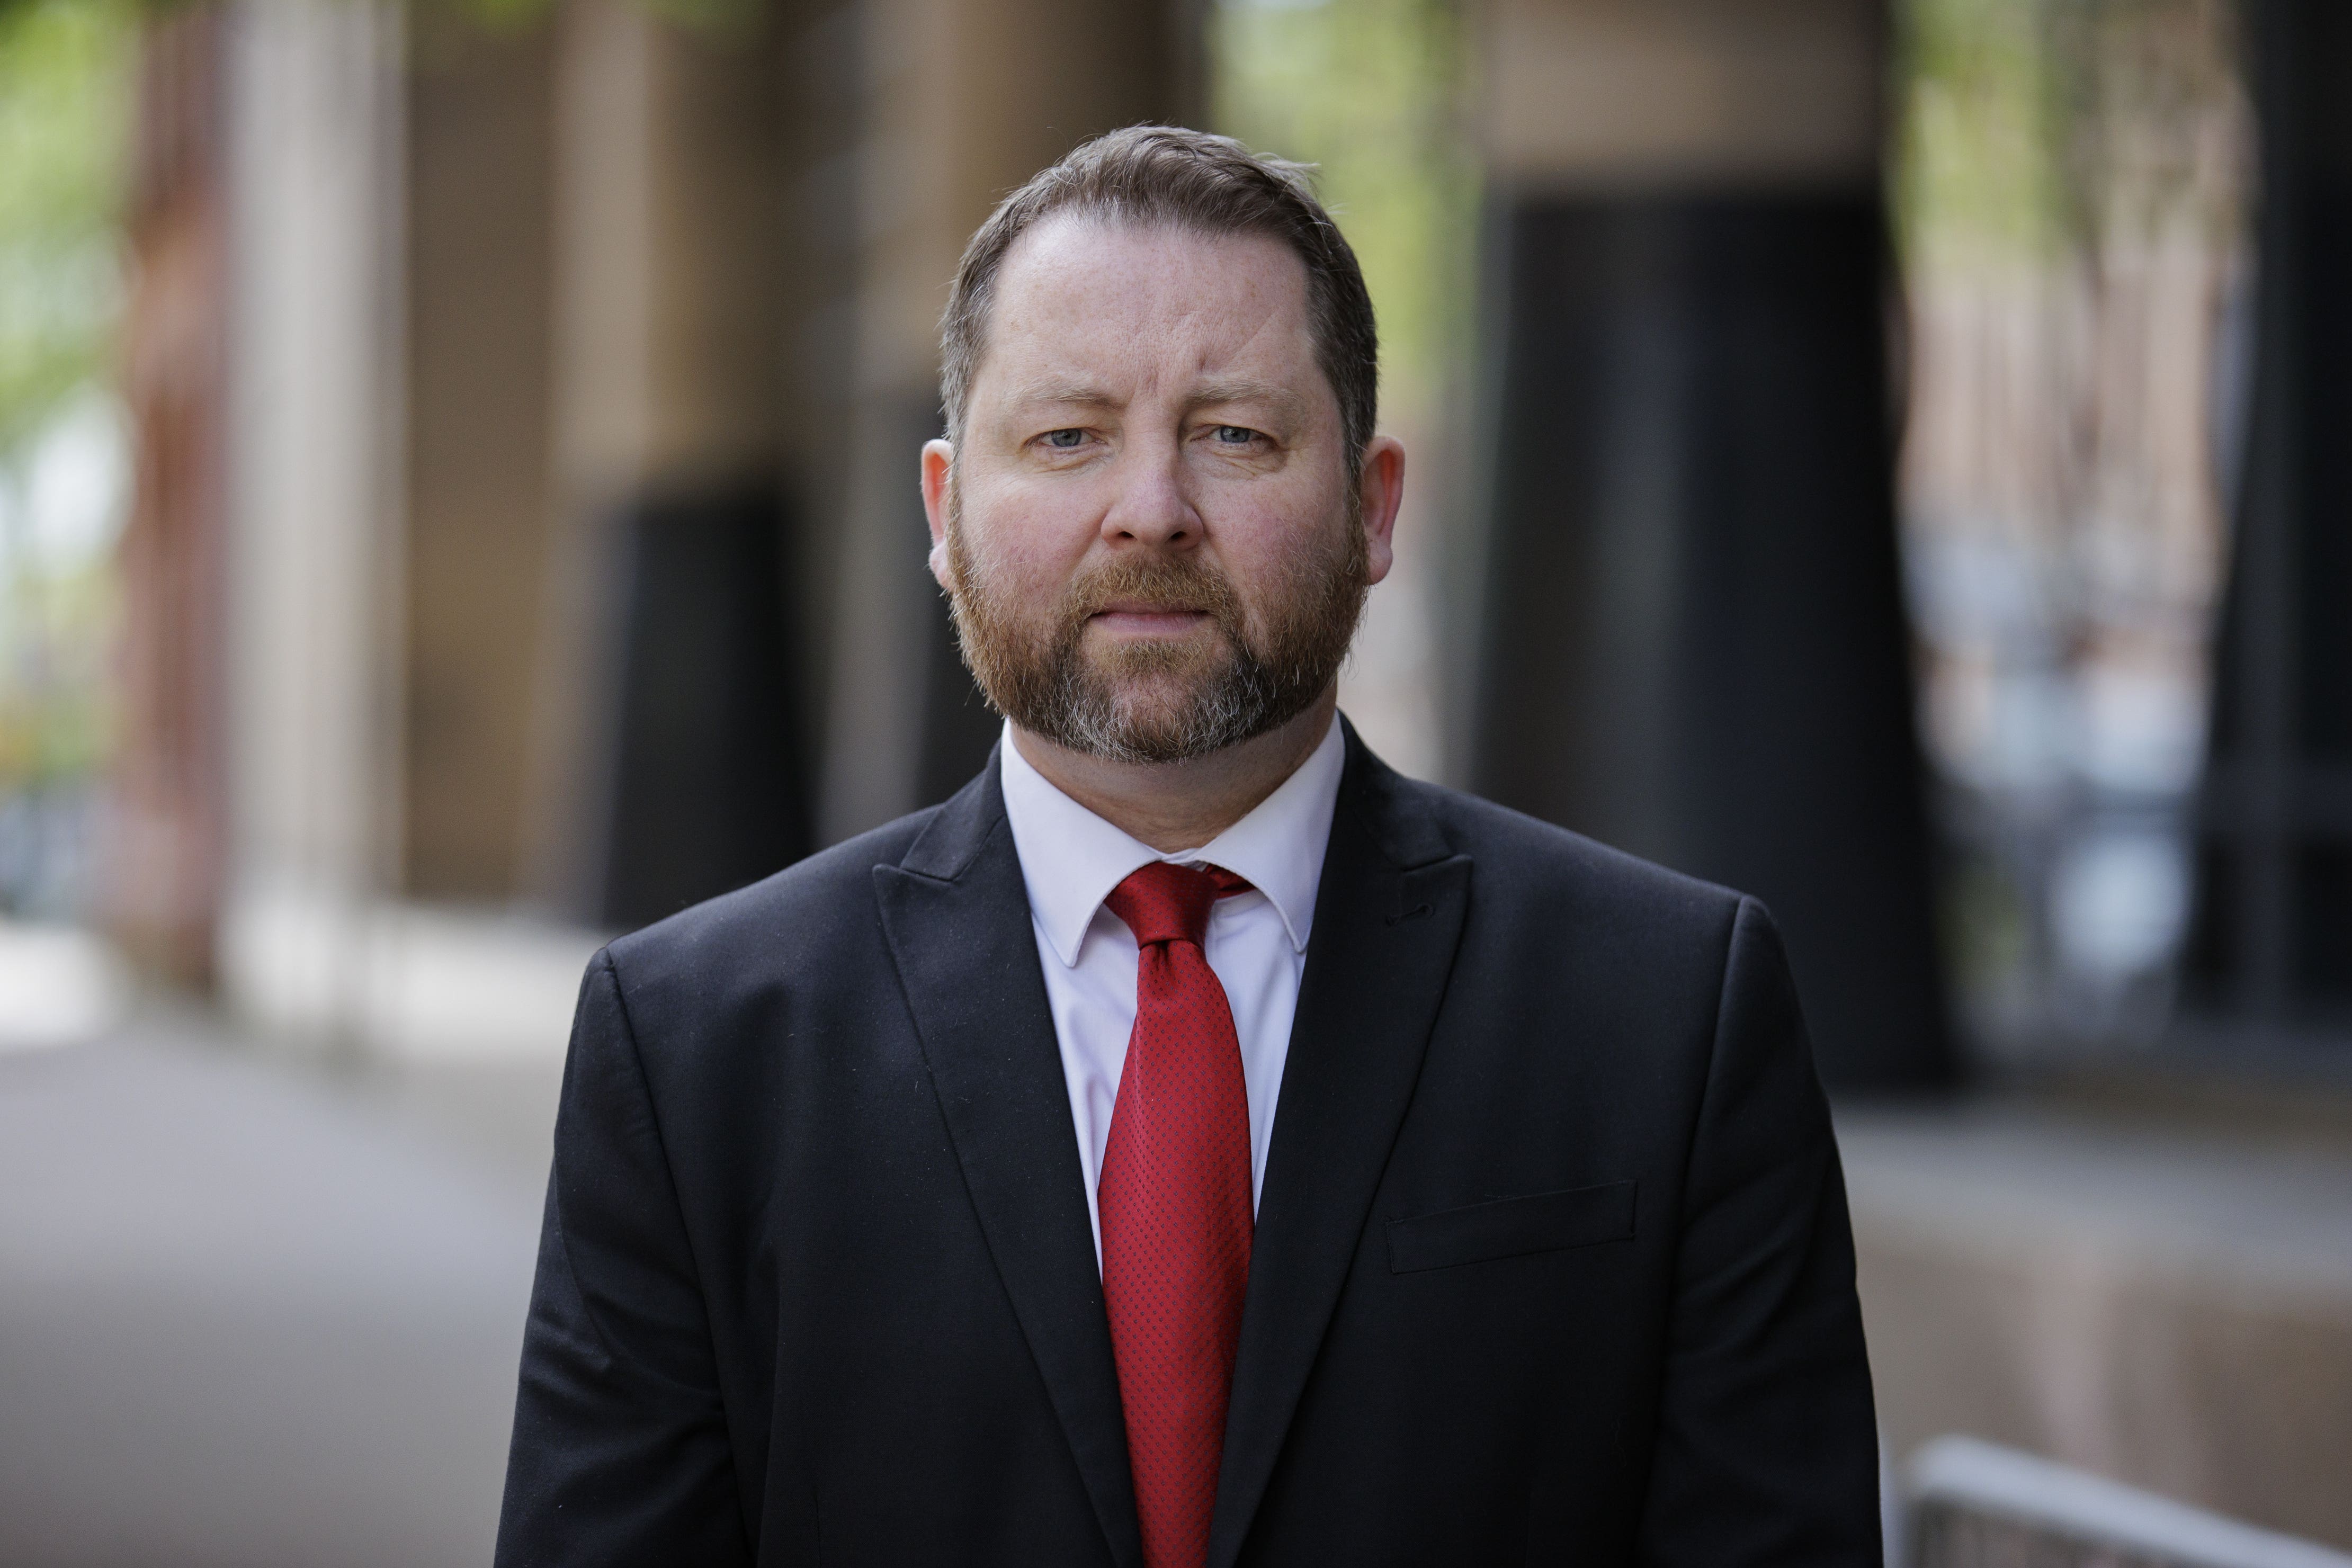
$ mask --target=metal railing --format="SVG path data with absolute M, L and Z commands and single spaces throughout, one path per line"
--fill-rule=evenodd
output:
M 2031 1455 L 1956 1435 L 1923 1446 L 1909 1465 L 1904 1537 L 1909 1568 L 2352 1568 L 2352 1554 L 2254 1527 Z

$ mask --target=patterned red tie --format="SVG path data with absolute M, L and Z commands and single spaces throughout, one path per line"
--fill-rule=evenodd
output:
M 1105 901 L 1139 944 L 1137 1014 L 1118 1092 L 1098 1188 L 1105 1296 L 1121 1392 L 1146 1568 L 1199 1568 L 1205 1561 L 1254 1229 L 1248 1106 L 1236 1032 L 1227 998 L 1202 949 L 1209 914 L 1216 898 L 1250 888 L 1232 873 L 1155 862 L 1129 876 Z

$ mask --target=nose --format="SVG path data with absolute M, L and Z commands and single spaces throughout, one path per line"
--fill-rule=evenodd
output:
M 1196 547 L 1203 533 L 1202 520 L 1182 482 L 1182 469 L 1175 445 L 1138 443 L 1120 454 L 1114 467 L 1114 491 L 1101 521 L 1101 535 L 1108 543 L 1122 546 L 1132 544 L 1153 549 L 1183 549 Z

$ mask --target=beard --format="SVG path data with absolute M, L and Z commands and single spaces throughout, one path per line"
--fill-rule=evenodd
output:
M 958 507 L 951 505 L 947 538 L 950 606 L 962 658 L 992 707 L 1017 726 L 1083 755 L 1126 763 L 1171 763 L 1200 758 L 1269 732 L 1308 710 L 1328 687 L 1344 662 L 1370 586 L 1367 544 L 1354 507 L 1340 528 L 1326 529 L 1288 559 L 1266 587 L 1263 615 L 1255 626 L 1232 582 L 1198 555 L 1139 554 L 1114 559 L 1079 575 L 1046 613 L 1024 613 L 1023 601 L 971 549 Z M 1090 618 L 1113 603 L 1202 614 L 1214 636 L 1119 641 L 1090 651 L 1085 643 Z

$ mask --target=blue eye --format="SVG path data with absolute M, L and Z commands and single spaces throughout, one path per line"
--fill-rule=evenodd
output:
M 1213 434 L 1221 444 L 1246 444 L 1255 440 L 1256 433 L 1244 427 L 1227 425 L 1217 426 Z
M 1049 432 L 1045 438 L 1048 445 L 1060 449 L 1070 449 L 1081 444 L 1085 437 L 1083 431 L 1074 428 L 1067 428 Z

